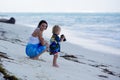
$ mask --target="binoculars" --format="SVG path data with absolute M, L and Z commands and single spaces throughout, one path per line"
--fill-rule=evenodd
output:
M 63 41 L 66 41 L 66 39 L 63 33 L 60 37 L 61 39 L 64 38 Z

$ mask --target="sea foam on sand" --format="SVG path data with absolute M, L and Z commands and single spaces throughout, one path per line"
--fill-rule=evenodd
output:
M 16 25 L 10 24 L 0 23 L 0 50 L 1 54 L 5 52 L 10 59 L 5 59 L 7 58 L 0 57 L 1 61 L 1 63 L 6 70 L 7 70 L 9 74 L 14 75 L 20 79 L 25 80 L 120 80 L 120 67 L 119 60 L 120 62 L 120 57 L 119 55 L 107 54 L 102 52 L 90 50 L 84 48 L 74 44 L 66 42 L 62 42 L 61 45 L 61 50 L 60 55 L 58 59 L 59 68 L 56 68 L 52 66 L 52 62 L 53 56 L 50 56 L 48 52 L 46 52 L 40 56 L 40 60 L 32 60 L 27 57 L 25 53 L 25 47 L 27 43 L 29 37 L 35 28 L 30 27 L 28 26 L 20 25 L 14 24 Z M 50 30 L 52 29 L 47 29 Z

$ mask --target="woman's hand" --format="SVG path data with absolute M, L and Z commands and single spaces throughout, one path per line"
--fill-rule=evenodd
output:
M 47 41 L 43 41 L 45 42 L 46 50 L 48 53 L 49 51 L 49 45 Z

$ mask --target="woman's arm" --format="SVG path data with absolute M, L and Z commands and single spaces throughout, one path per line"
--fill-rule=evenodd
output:
M 45 45 L 45 41 L 43 37 L 42 36 L 42 32 L 40 31 L 38 35 L 38 37 L 40 41 L 41 45 Z

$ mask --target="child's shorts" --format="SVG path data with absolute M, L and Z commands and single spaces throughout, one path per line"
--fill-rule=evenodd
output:
M 27 44 L 26 47 L 26 52 L 27 56 L 31 57 L 29 58 L 35 57 L 42 53 L 42 52 L 46 50 L 46 46 L 42 46 L 41 44 Z

